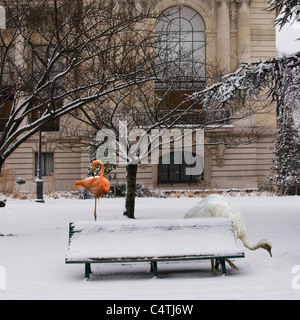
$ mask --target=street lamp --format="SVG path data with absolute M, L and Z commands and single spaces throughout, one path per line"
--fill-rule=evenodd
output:
M 41 163 L 42 145 L 42 129 L 40 129 L 39 132 L 39 141 L 38 160 L 37 174 L 36 185 L 36 198 L 35 202 L 42 203 L 44 203 L 45 202 L 43 196 L 43 184 L 44 182 L 42 178 L 42 167 Z M 41 117 L 41 112 L 39 112 L 39 116 Z

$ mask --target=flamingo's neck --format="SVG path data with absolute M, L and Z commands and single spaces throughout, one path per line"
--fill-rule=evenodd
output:
M 94 174 L 94 172 L 98 165 L 101 165 L 100 177 L 100 181 L 104 180 L 103 179 L 104 173 L 104 165 L 102 161 L 98 160 L 97 160 L 93 162 L 92 167 L 92 174 Z
M 101 182 L 103 180 L 104 172 L 104 165 L 100 160 L 99 163 L 101 165 L 100 178 Z

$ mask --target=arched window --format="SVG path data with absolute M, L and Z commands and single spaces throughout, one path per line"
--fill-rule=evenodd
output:
M 156 29 L 158 40 L 160 44 L 159 49 L 160 50 L 159 59 L 162 59 L 162 69 L 164 79 L 171 79 L 176 82 L 181 84 L 183 89 L 190 88 L 204 81 L 205 73 L 206 51 L 205 24 L 203 19 L 200 14 L 191 8 L 186 6 L 174 6 L 163 12 L 157 22 Z

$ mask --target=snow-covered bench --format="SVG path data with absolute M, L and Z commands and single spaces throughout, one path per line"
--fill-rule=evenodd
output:
M 154 276 L 158 276 L 157 266 L 157 262 L 174 261 L 218 259 L 221 261 L 223 274 L 226 274 L 225 259 L 236 258 L 244 258 L 244 252 L 237 247 L 232 220 L 226 219 L 221 219 L 212 218 L 208 219 L 154 220 L 103 221 L 99 222 L 79 222 L 70 224 L 69 241 L 69 247 L 66 259 L 66 264 L 75 264 L 73 263 L 85 264 L 85 276 L 88 280 L 91 272 L 91 264 L 99 263 L 150 262 Z

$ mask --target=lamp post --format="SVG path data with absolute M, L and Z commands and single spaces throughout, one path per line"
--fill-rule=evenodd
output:
M 36 198 L 35 202 L 42 203 L 44 203 L 45 202 L 43 196 L 43 184 L 44 182 L 42 178 L 42 169 L 41 162 L 42 144 L 42 129 L 40 129 L 39 132 L 39 141 L 38 160 L 37 174 L 36 185 Z M 40 117 L 41 116 L 41 112 L 39 112 Z

